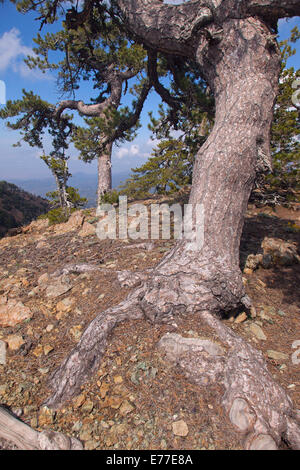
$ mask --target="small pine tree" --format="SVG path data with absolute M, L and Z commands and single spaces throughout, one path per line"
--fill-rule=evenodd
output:
M 300 131 L 299 110 L 293 105 L 292 98 L 294 91 L 292 86 L 295 80 L 300 78 L 300 69 L 296 70 L 292 67 L 286 69 L 287 59 L 295 54 L 295 50 L 290 45 L 300 39 L 300 33 L 296 26 L 291 32 L 290 39 L 282 42 L 281 45 L 283 61 L 282 62 L 282 69 L 279 86 L 279 93 L 275 107 L 271 135 L 271 150 L 273 158 L 273 171 L 265 180 L 267 187 L 271 191 L 284 194 L 286 200 L 293 200 L 297 199 L 297 192 L 300 188 Z
M 140 167 L 132 170 L 133 174 L 120 188 L 121 194 L 125 194 L 129 197 L 135 199 L 146 197 L 154 193 L 159 194 L 170 194 L 176 192 L 183 186 L 190 185 L 192 177 L 192 171 L 194 160 L 194 156 L 184 144 L 181 140 L 170 139 L 161 142 L 146 163 Z

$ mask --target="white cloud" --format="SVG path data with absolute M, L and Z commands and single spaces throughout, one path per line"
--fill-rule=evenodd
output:
M 10 31 L 4 32 L 0 39 L 0 72 L 4 72 L 9 69 L 11 69 L 15 72 L 20 74 L 23 77 L 31 77 L 39 79 L 41 78 L 45 78 L 49 79 L 50 77 L 38 70 L 33 70 L 29 69 L 23 61 L 28 55 L 34 56 L 35 55 L 33 51 L 30 47 L 25 46 L 22 42 L 21 35 L 20 31 L 16 28 L 12 28 Z
M 147 143 L 147 145 L 153 148 L 157 147 L 160 142 L 160 140 L 159 139 L 155 139 L 149 138 L 146 143 Z
M 116 153 L 116 157 L 119 159 L 121 159 L 125 157 L 126 156 L 135 156 L 139 154 L 140 152 L 140 146 L 136 144 L 132 144 L 129 148 L 125 147 L 120 148 Z
M 123 147 L 121 148 L 117 151 L 116 156 L 117 158 L 121 159 L 125 156 L 128 155 L 129 151 L 127 148 Z
M 133 144 L 132 144 L 130 148 L 130 153 L 134 155 L 137 155 L 139 152 L 139 145 Z

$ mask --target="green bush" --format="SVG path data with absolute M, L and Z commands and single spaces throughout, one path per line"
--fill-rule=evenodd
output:
M 101 203 L 106 204 L 104 203 L 113 204 L 118 204 L 119 200 L 119 195 L 120 195 L 119 191 L 115 190 L 111 190 L 103 195 L 101 198 Z
M 49 221 L 49 225 L 51 225 L 63 223 L 68 221 L 68 217 L 65 215 L 64 211 L 60 208 L 57 208 L 53 209 L 39 217 L 39 219 L 48 219 Z

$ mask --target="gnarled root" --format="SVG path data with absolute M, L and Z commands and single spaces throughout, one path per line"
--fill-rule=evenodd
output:
M 245 435 L 245 448 L 254 450 L 265 449 L 276 449 L 283 437 L 295 449 L 300 449 L 300 426 L 299 413 L 293 410 L 292 401 L 281 386 L 275 382 L 268 370 L 263 355 L 207 311 L 203 312 L 200 317 L 213 329 L 228 351 L 224 353 L 224 348 L 212 341 L 184 338 L 174 334 L 166 335 L 160 340 L 159 346 L 165 349 L 169 358 L 178 364 L 188 378 L 201 386 L 206 386 L 215 382 L 222 383 L 226 390 L 221 401 L 231 421 L 237 431 Z
M 9 412 L 4 408 L 0 406 L 0 437 L 4 438 L 7 441 L 11 442 L 20 449 L 25 450 L 82 450 L 83 448 L 82 443 L 73 437 L 70 437 L 58 432 L 45 430 L 40 433 L 21 421 L 10 412 Z
M 51 378 L 51 385 L 55 393 L 45 402 L 48 406 L 59 407 L 79 391 L 82 384 L 96 371 L 106 347 L 107 337 L 116 324 L 127 319 L 138 319 L 144 316 L 152 321 L 167 322 L 172 321 L 176 313 L 182 311 L 193 313 L 198 311 L 202 320 L 212 328 L 222 344 L 213 342 L 179 338 L 170 335 L 160 342 L 189 378 L 201 386 L 206 386 L 216 381 L 223 383 L 225 390 L 222 402 L 229 418 L 236 430 L 245 436 L 245 447 L 249 449 L 276 449 L 283 437 L 294 448 L 300 448 L 299 416 L 293 409 L 292 401 L 280 385 L 275 382 L 268 371 L 263 355 L 235 333 L 212 314 L 225 309 L 231 309 L 249 301 L 245 294 L 238 270 L 230 269 L 215 263 L 214 268 L 208 263 L 186 261 L 186 256 L 179 258 L 180 270 L 177 263 L 174 267 L 167 256 L 154 271 L 142 273 L 129 273 L 127 285 L 131 286 L 140 285 L 121 304 L 98 315 L 87 328 L 78 344 Z M 123 278 L 125 285 L 127 274 Z M 122 282 L 122 277 L 119 272 L 119 277 Z
M 66 401 L 72 397 L 80 390 L 80 386 L 87 381 L 90 376 L 96 371 L 106 347 L 108 336 L 115 326 L 121 321 L 141 318 L 143 316 L 142 312 L 138 306 L 138 298 L 140 294 L 139 290 L 135 290 L 133 294 L 129 295 L 126 300 L 121 303 L 116 307 L 108 309 L 96 317 L 89 325 L 83 334 L 79 343 L 61 365 L 54 373 L 50 379 L 50 384 L 55 393 L 44 403 L 49 407 L 58 408 Z
M 50 384 L 55 393 L 47 400 L 46 405 L 56 408 L 60 406 L 79 391 L 81 385 L 96 371 L 106 347 L 107 337 L 116 324 L 127 319 L 137 319 L 144 316 L 152 321 L 168 322 L 172 321 L 176 312 L 184 310 L 192 312 L 199 305 L 210 306 L 212 310 L 218 310 L 226 305 L 232 308 L 239 304 L 240 300 L 244 295 L 242 284 L 239 280 L 239 274 L 235 277 L 233 271 L 223 272 L 217 269 L 212 274 L 211 269 L 207 270 L 207 263 L 200 265 L 200 269 L 196 270 L 197 263 L 187 262 L 182 258 L 181 272 L 178 272 L 178 265 L 173 266 L 171 271 L 171 262 L 166 270 L 164 263 L 159 264 L 158 270 L 141 273 L 126 273 L 122 278 L 122 272 L 117 273 L 123 284 L 134 286 L 139 285 L 125 300 L 115 307 L 109 309 L 98 315 L 90 324 L 83 334 L 79 343 L 51 378 Z

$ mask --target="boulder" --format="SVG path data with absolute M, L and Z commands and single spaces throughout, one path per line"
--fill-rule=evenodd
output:
M 273 266 L 274 265 L 287 266 L 300 262 L 300 258 L 298 254 L 296 244 L 290 242 L 286 242 L 280 239 L 272 238 L 265 237 L 261 245 L 263 250 L 264 260 L 264 264 L 269 261 L 271 256 Z
M 80 237 L 84 237 L 97 234 L 96 233 L 96 228 L 91 224 L 87 222 L 84 222 L 82 227 L 78 234 Z

